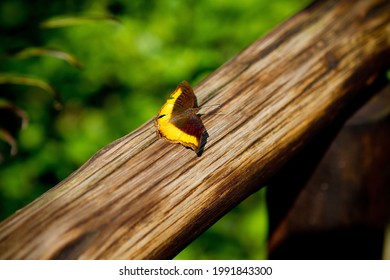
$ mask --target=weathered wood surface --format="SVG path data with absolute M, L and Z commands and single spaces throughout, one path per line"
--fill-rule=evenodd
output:
M 390 65 L 390 2 L 386 0 L 335 1 L 319 1 L 298 14 L 255 43 L 224 65 L 195 88 L 199 105 L 221 104 L 218 114 L 209 114 L 202 117 L 209 136 L 203 155 L 198 158 L 193 151 L 157 138 L 151 121 L 130 134 L 104 148 L 72 175 L 39 198 L 0 224 L 0 258 L 33 259 L 67 258 L 76 259 L 136 259 L 171 258 L 230 209 L 256 190 L 309 140 L 333 120 L 342 109 L 359 95 L 359 89 L 375 82 L 376 77 Z

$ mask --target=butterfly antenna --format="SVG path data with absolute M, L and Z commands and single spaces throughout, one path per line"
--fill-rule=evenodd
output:
M 214 104 L 212 105 L 205 105 L 200 108 L 204 108 L 211 107 L 216 107 L 221 108 L 221 105 L 219 104 Z
M 220 109 L 222 106 L 219 104 L 214 104 L 212 105 L 207 105 L 201 106 L 201 110 L 203 110 L 205 108 L 214 107 L 218 107 L 215 109 L 214 110 Z M 224 115 L 224 113 L 213 113 L 212 111 L 208 112 L 207 111 L 202 114 L 206 115 L 211 114 L 220 115 L 220 114 Z

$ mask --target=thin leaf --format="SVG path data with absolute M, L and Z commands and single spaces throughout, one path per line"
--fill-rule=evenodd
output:
M 11 148 L 10 151 L 10 155 L 12 156 L 16 155 L 17 151 L 17 143 L 14 137 L 6 130 L 2 128 L 0 128 L 0 139 L 9 144 Z
M 32 86 L 37 87 L 52 94 L 57 100 L 61 105 L 62 103 L 61 97 L 51 85 L 46 82 L 42 80 L 26 76 L 14 74 L 4 74 L 0 73 L 0 84 L 16 84 L 21 85 Z
M 12 103 L 4 99 L 0 99 L 0 110 L 8 110 L 12 112 L 18 117 L 22 120 L 21 127 L 23 129 L 27 127 L 28 123 L 29 120 L 26 112 Z
M 7 58 L 24 59 L 36 56 L 49 56 L 61 59 L 78 68 L 81 68 L 81 64 L 75 57 L 68 53 L 63 51 L 52 49 L 40 48 L 30 47 L 32 48 L 27 48 L 7 57 Z
M 117 24 L 120 24 L 120 21 L 116 18 L 112 16 L 106 15 L 102 15 L 100 16 L 68 16 L 54 17 L 47 20 L 46 20 L 40 24 L 41 28 L 56 28 L 72 26 L 77 25 L 82 25 L 97 22 L 105 22 Z

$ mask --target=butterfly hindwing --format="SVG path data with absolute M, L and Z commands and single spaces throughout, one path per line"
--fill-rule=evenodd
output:
M 189 147 L 196 151 L 199 150 L 205 130 L 205 128 L 199 116 L 198 116 L 194 112 L 188 111 L 179 117 L 172 118 L 171 123 L 173 126 L 179 130 L 176 135 L 176 140 L 184 145 L 184 146 Z

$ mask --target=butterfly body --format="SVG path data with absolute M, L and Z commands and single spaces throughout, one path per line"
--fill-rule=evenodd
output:
M 154 123 L 157 129 L 157 133 L 159 137 L 162 137 L 171 142 L 175 143 L 179 143 L 186 147 L 193 149 L 197 153 L 199 152 L 202 146 L 204 137 L 206 130 L 199 116 L 197 115 L 199 108 L 196 103 L 196 98 L 192 88 L 187 81 L 183 81 L 170 96 L 159 112 Z

